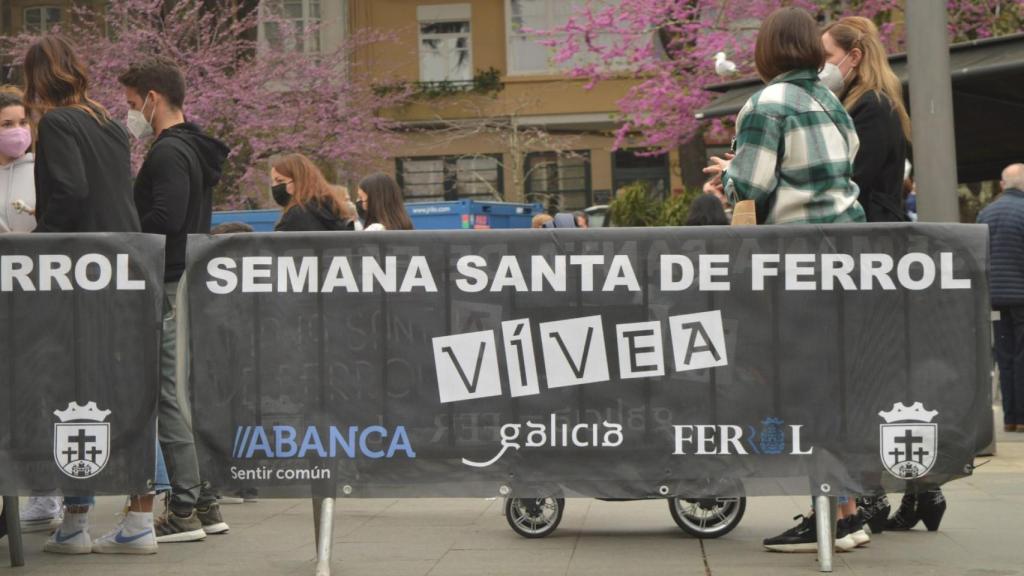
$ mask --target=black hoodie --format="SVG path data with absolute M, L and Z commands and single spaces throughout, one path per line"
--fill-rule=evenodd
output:
M 166 235 L 165 283 L 179 280 L 185 268 L 187 236 L 191 233 L 209 233 L 211 225 L 212 201 L 212 189 L 220 180 L 223 164 L 230 150 L 221 142 L 202 133 L 198 126 L 187 122 L 165 129 L 153 144 L 140 170 L 134 185 L 134 196 L 143 232 Z
M 354 230 L 354 221 L 339 218 L 334 211 L 333 201 L 328 198 L 322 202 L 318 201 L 307 202 L 303 205 L 295 204 L 284 212 L 275 227 L 275 231 L 333 231 Z

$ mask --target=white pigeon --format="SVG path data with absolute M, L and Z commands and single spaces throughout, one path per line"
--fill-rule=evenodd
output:
M 715 61 L 715 70 L 717 75 L 724 77 L 731 76 L 737 74 L 737 68 L 735 63 L 727 59 L 725 52 L 717 52 L 714 57 Z

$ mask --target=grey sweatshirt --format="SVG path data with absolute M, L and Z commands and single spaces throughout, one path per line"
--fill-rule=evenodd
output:
M 15 232 L 30 232 L 37 226 L 34 216 L 18 211 L 12 204 L 19 199 L 31 209 L 35 209 L 34 161 L 33 154 L 28 153 L 6 165 L 0 166 L 0 233 Z

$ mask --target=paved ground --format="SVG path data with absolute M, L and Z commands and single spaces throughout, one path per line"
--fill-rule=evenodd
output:
M 584 499 L 568 501 L 563 522 L 555 534 L 544 540 L 526 540 L 514 534 L 504 521 L 500 500 L 339 500 L 336 521 L 333 573 L 350 576 L 493 575 L 655 575 L 815 574 L 815 554 L 770 554 L 761 550 L 760 539 L 790 526 L 790 517 L 806 510 L 807 498 L 751 498 L 743 522 L 723 539 L 701 541 L 685 536 L 672 522 L 664 501 L 610 503 Z M 945 489 L 950 505 L 939 532 L 886 533 L 875 538 L 867 548 L 836 556 L 835 573 L 862 574 L 1009 576 L 1024 573 L 1024 542 L 1019 521 L 1024 517 L 1024 433 L 1006 434 L 998 431 L 998 453 L 972 477 L 949 484 Z M 314 574 L 311 502 L 296 500 L 269 500 L 223 508 L 232 532 L 200 543 L 163 545 L 157 555 L 149 557 L 101 556 L 63 557 L 41 553 L 44 534 L 26 534 L 27 568 L 0 567 L 0 575 L 74 574 L 114 576 L 200 574 L 207 576 L 235 574 L 256 575 Z M 101 533 L 116 523 L 121 499 L 102 498 L 94 515 L 92 532 Z M 0 541 L 0 559 L 7 559 L 7 540 Z

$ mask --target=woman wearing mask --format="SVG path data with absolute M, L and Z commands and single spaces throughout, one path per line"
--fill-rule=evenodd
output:
M 846 17 L 828 26 L 821 37 L 827 60 L 819 77 L 841 99 L 853 120 L 862 147 L 854 163 L 854 181 L 861 187 L 860 201 L 865 210 L 868 222 L 897 222 L 909 220 L 904 202 L 904 181 L 908 175 L 906 155 L 911 133 L 911 122 L 903 102 L 902 85 L 890 66 L 876 26 L 871 20 L 861 17 Z M 919 494 L 911 492 L 904 495 L 899 510 L 892 518 L 886 519 L 891 507 L 884 493 L 874 497 L 864 497 L 858 501 L 861 515 L 876 534 L 885 530 L 908 530 L 923 519 L 929 530 L 937 529 L 946 508 L 946 502 L 939 488 Z
M 0 204 L 0 233 L 13 232 L 31 232 L 36 226 L 34 214 L 35 206 L 34 163 L 33 154 L 29 152 L 32 141 L 32 136 L 22 99 L 22 93 L 14 87 L 2 87 L 0 91 Z
M 279 221 L 275 226 L 275 231 L 331 231 L 354 230 L 354 220 L 345 214 L 344 205 L 348 200 L 339 194 L 336 187 L 331 186 L 313 162 L 301 154 L 290 154 L 280 159 L 273 164 L 271 171 L 273 198 L 284 209 Z
M 36 199 L 36 233 L 115 232 L 140 232 L 140 224 L 132 199 L 132 183 L 129 140 L 125 129 L 111 118 L 107 110 L 88 96 L 89 80 L 87 72 L 70 43 L 59 36 L 46 36 L 27 49 L 24 60 L 25 91 L 24 102 L 32 118 L 36 120 L 37 141 L 34 171 Z M 67 554 L 86 554 L 92 551 L 87 514 L 94 498 L 69 496 L 64 499 L 65 511 L 61 525 L 44 546 L 44 551 Z
M 852 119 L 860 142 L 860 149 L 855 159 L 853 179 L 860 188 L 859 202 L 864 208 L 867 222 L 907 221 L 902 192 L 903 177 L 911 125 L 903 100 L 901 83 L 888 64 L 888 58 L 874 22 L 864 17 L 846 17 L 828 26 L 821 37 L 826 56 L 826 63 L 820 75 L 821 80 L 842 102 Z
M 369 231 L 390 230 L 412 230 L 413 226 L 405 208 L 400 188 L 393 178 L 383 173 L 376 173 L 364 178 L 359 184 L 357 206 L 364 218 L 365 230 Z

